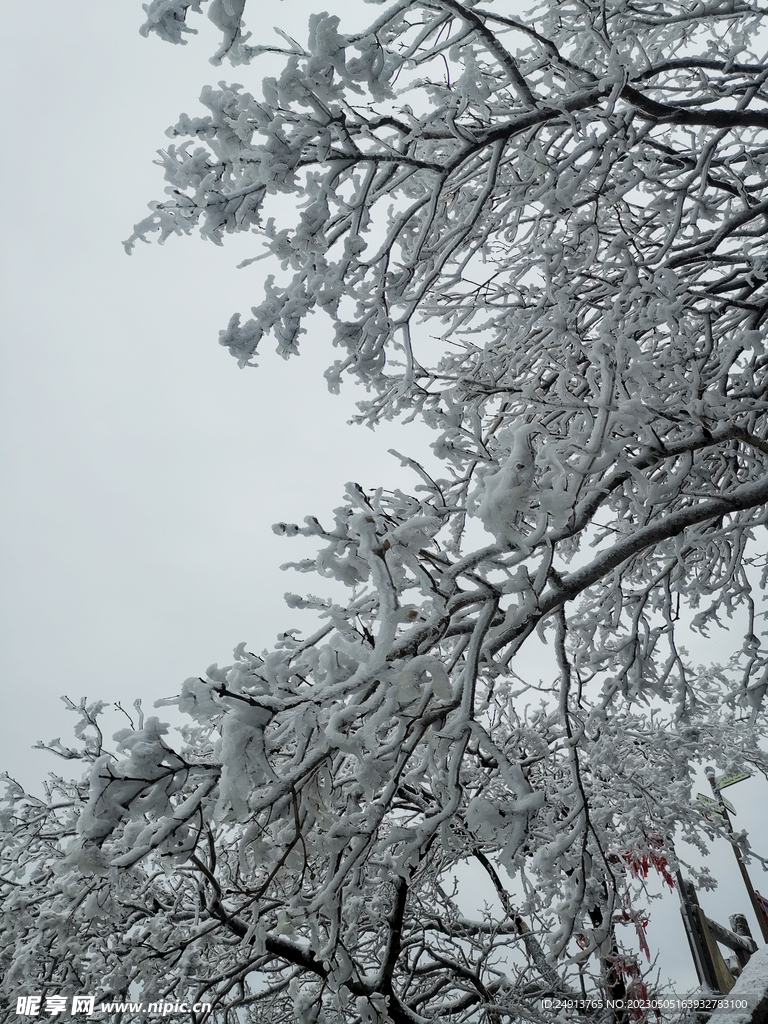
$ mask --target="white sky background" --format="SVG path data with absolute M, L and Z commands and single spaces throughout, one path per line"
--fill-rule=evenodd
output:
M 418 458 L 426 450 L 416 425 L 371 431 L 347 426 L 355 395 L 349 386 L 338 399 L 328 395 L 321 372 L 332 359 L 326 331 L 303 340 L 303 357 L 284 363 L 266 342 L 258 370 L 240 371 L 216 337 L 236 309 L 245 314 L 260 298 L 264 263 L 237 272 L 236 263 L 261 251 L 255 236 L 229 238 L 223 250 L 192 237 L 139 248 L 129 260 L 120 245 L 151 199 L 163 198 L 162 171 L 151 162 L 181 111 L 194 115 L 201 86 L 223 79 L 251 87 L 275 67 L 213 68 L 207 62 L 216 40 L 206 21 L 192 20 L 202 32 L 183 48 L 138 36 L 142 10 L 139 2 L 63 4 L 42 0 L 32 21 L 26 5 L 6 5 L 3 12 L 2 61 L 5 153 L 0 165 L 2 216 L 2 334 L 0 471 L 4 481 L 2 516 L 2 686 L 0 690 L 0 767 L 30 786 L 68 766 L 31 745 L 58 736 L 67 744 L 75 718 L 64 711 L 60 694 L 130 704 L 140 696 L 148 714 L 155 698 L 175 694 L 186 677 L 227 662 L 240 640 L 260 651 L 287 627 L 311 628 L 308 615 L 285 608 L 283 591 L 320 590 L 318 577 L 280 573 L 279 564 L 308 554 L 303 541 L 274 537 L 270 524 L 315 514 L 324 522 L 341 500 L 344 482 L 411 487 L 412 480 L 385 451 L 392 446 Z M 696 982 L 673 894 L 653 915 L 648 937 L 652 948 L 661 948 L 661 972 L 687 990 Z M 707 913 L 721 921 L 747 905 L 731 853 L 723 841 L 710 869 L 722 881 L 720 892 L 701 895 Z M 752 780 L 728 791 L 757 850 L 768 855 L 764 781 Z M 275 22 L 302 40 L 310 2 L 293 0 L 265 5 L 267 29 Z M 768 880 L 756 865 L 752 876 L 767 895 Z M 125 724 L 113 711 L 107 733 Z
M 235 264 L 262 251 L 256 236 L 230 238 L 223 249 L 195 238 L 173 238 L 163 247 L 141 244 L 129 259 L 121 245 L 152 199 L 163 199 L 163 171 L 151 162 L 182 109 L 196 115 L 201 86 L 225 78 L 251 82 L 269 71 L 210 67 L 217 36 L 206 20 L 185 48 L 139 37 L 140 3 L 57 5 L 47 0 L 44 23 L 30 27 L 28 12 L 12 7 L 4 10 L 2 73 L 6 78 L 5 159 L 2 163 L 3 269 L 2 467 L 6 498 L 2 505 L 4 676 L 0 708 L 4 746 L 0 767 L 27 781 L 63 767 L 52 755 L 28 752 L 34 742 L 71 732 L 59 695 L 131 703 L 177 693 L 182 680 L 215 662 L 230 663 L 233 646 L 243 640 L 260 650 L 288 627 L 312 627 L 310 615 L 285 608 L 282 593 L 323 587 L 316 579 L 278 571 L 281 563 L 309 555 L 308 542 L 275 537 L 270 524 L 315 514 L 326 523 L 351 478 L 366 486 L 412 482 L 386 448 L 408 446 L 414 428 L 371 431 L 346 425 L 355 406 L 351 387 L 339 399 L 328 394 L 322 372 L 332 360 L 328 338 L 304 338 L 304 356 L 284 363 L 265 342 L 259 369 L 241 370 L 216 338 L 236 309 L 246 314 L 261 299 L 264 262 L 238 272 Z M 295 33 L 302 4 L 273 10 Z

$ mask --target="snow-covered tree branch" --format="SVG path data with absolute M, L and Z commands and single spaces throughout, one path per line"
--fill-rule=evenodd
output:
M 284 357 L 295 354 L 314 314 L 329 316 L 341 354 L 325 375 L 333 391 L 349 376 L 368 388 L 357 417 L 369 425 L 397 416 L 421 418 L 434 432 L 439 475 L 413 457 L 414 494 L 350 484 L 330 526 L 311 516 L 276 532 L 317 538 L 318 554 L 293 566 L 345 585 L 346 599 L 289 596 L 290 605 L 319 612 L 323 625 L 306 640 L 292 630 L 262 654 L 238 646 L 233 665 L 187 681 L 175 702 L 190 721 L 178 743 L 156 717 L 135 722 L 107 744 L 97 731 L 101 705 L 75 707 L 88 775 L 82 782 L 53 781 L 42 799 L 11 783 L 2 816 L 3 984 L 10 993 L 24 978 L 63 991 L 88 981 L 104 1000 L 134 994 L 213 1004 L 209 1020 L 413 1023 L 549 1019 L 539 1006 L 545 994 L 641 994 L 647 906 L 641 884 L 650 867 L 671 884 L 675 836 L 701 846 L 714 827 L 691 802 L 691 775 L 701 761 L 768 770 L 764 742 L 768 660 L 762 627 L 768 487 L 766 315 L 768 311 L 768 62 L 755 51 L 765 13 L 757 4 L 547 0 L 524 16 L 499 1 L 399 0 L 360 30 L 327 13 L 312 16 L 306 47 L 286 34 L 252 43 L 245 0 L 152 0 L 143 31 L 180 43 L 204 9 L 223 33 L 215 61 L 243 65 L 250 84 L 206 87 L 201 117 L 181 116 L 161 157 L 168 193 L 125 243 L 197 232 L 219 245 L 232 232 L 254 232 L 254 257 L 277 266 L 249 320 L 235 314 L 219 340 L 246 367 L 270 337 Z M 454 889 L 454 874 L 470 866 L 490 880 L 499 903 L 469 914 Z M 703 667 L 685 645 L 730 634 L 731 660 Z M 259 84 L 258 57 L 282 53 L 284 72 Z

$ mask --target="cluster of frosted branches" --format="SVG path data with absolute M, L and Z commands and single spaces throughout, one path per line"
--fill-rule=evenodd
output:
M 54 782 L 45 800 L 11 787 L 2 822 L 2 884 L 7 921 L 0 952 L 7 988 L 32 978 L 59 991 L 91 979 L 104 999 L 137 992 L 212 1005 L 216 1022 L 291 1019 L 322 1024 L 543 1021 L 542 996 L 595 992 L 620 997 L 646 990 L 637 954 L 646 947 L 642 864 L 669 880 L 675 835 L 700 845 L 709 826 L 690 802 L 691 773 L 701 761 L 765 771 L 763 698 L 768 687 L 768 660 L 761 630 L 768 468 L 766 413 L 768 234 L 768 62 L 752 50 L 764 14 L 757 4 L 547 1 L 525 16 L 500 3 L 399 0 L 364 30 L 345 34 L 339 17 L 314 15 L 306 47 L 283 34 L 279 45 L 251 45 L 241 0 L 217 0 L 208 11 L 224 35 L 217 58 L 257 68 L 259 53 L 283 53 L 286 69 L 256 92 L 224 84 L 203 90 L 204 116 L 181 118 L 162 157 L 168 193 L 128 241 L 197 231 L 218 244 L 228 232 L 253 231 L 282 268 L 247 321 L 235 315 L 220 339 L 245 366 L 268 335 L 290 356 L 317 311 L 331 318 L 341 356 L 325 375 L 333 390 L 350 374 L 369 388 L 358 418 L 421 417 L 435 432 L 434 452 L 446 467 L 438 480 L 414 460 L 415 495 L 350 486 L 330 526 L 313 517 L 276 530 L 318 538 L 318 555 L 294 566 L 346 585 L 346 601 L 290 596 L 289 603 L 319 612 L 324 626 L 304 641 L 293 630 L 261 655 L 237 648 L 235 665 L 186 682 L 176 704 L 192 721 L 175 747 L 156 718 L 131 725 L 106 749 L 98 729 L 99 706 L 80 705 L 86 783 Z M 207 4 L 153 0 L 144 30 L 178 43 Z M 719 634 L 725 620 L 739 634 L 730 664 L 702 670 L 685 652 L 686 636 Z M 470 914 L 452 880 L 471 866 L 491 883 L 497 902 Z M 285 207 L 276 194 L 300 200 L 293 221 L 283 224 Z

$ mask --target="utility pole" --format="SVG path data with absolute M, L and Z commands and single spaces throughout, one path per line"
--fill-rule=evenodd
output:
M 727 833 L 732 848 L 754 912 L 762 934 L 763 940 L 768 944 L 768 920 L 753 888 L 741 850 L 735 840 L 731 820 L 719 786 L 716 780 L 716 774 L 714 768 L 708 767 L 704 770 L 719 806 L 719 812 L 725 821 Z

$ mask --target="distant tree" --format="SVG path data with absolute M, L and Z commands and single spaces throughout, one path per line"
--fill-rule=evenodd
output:
M 351 485 L 330 526 L 312 517 L 276 531 L 318 537 L 320 553 L 297 567 L 344 583 L 347 601 L 289 596 L 289 604 L 319 611 L 325 624 L 307 640 L 290 631 L 262 655 L 237 647 L 233 666 L 186 681 L 175 703 L 191 721 L 176 745 L 158 720 L 137 718 L 108 747 L 98 728 L 99 705 L 80 705 L 79 749 L 54 748 L 91 765 L 83 782 L 53 781 L 40 799 L 10 782 L 2 817 L 2 992 L 95 992 L 99 1000 L 126 998 L 212 1004 L 211 1013 L 174 1011 L 165 1020 L 409 1024 L 553 1020 L 541 996 L 643 993 L 649 869 L 671 882 L 674 835 L 702 845 L 711 829 L 690 798 L 696 763 L 766 769 L 764 709 L 768 663 L 762 628 L 768 491 L 768 248 L 768 63 L 752 51 L 766 13 L 757 3 L 544 0 L 527 16 L 498 1 L 405 0 L 380 8 L 371 27 L 345 33 L 338 16 L 312 16 L 308 44 L 254 45 L 243 24 L 244 0 L 152 0 L 143 31 L 179 43 L 204 6 L 224 36 L 216 59 L 248 66 L 264 51 L 285 56 L 283 74 L 264 81 L 259 99 L 237 84 L 203 90 L 204 116 L 182 116 L 161 159 L 169 188 L 128 241 L 194 232 L 220 244 L 228 232 L 255 231 L 284 268 L 247 321 L 235 315 L 220 340 L 246 366 L 267 334 L 290 356 L 317 309 L 331 317 L 341 357 L 326 374 L 332 390 L 349 374 L 368 387 L 359 420 L 420 416 L 433 430 L 444 479 L 403 455 L 417 477 L 414 495 Z M 490 881 L 498 901 L 483 910 L 453 886 L 471 870 Z M 721 668 L 701 668 L 709 632 L 735 648 Z

